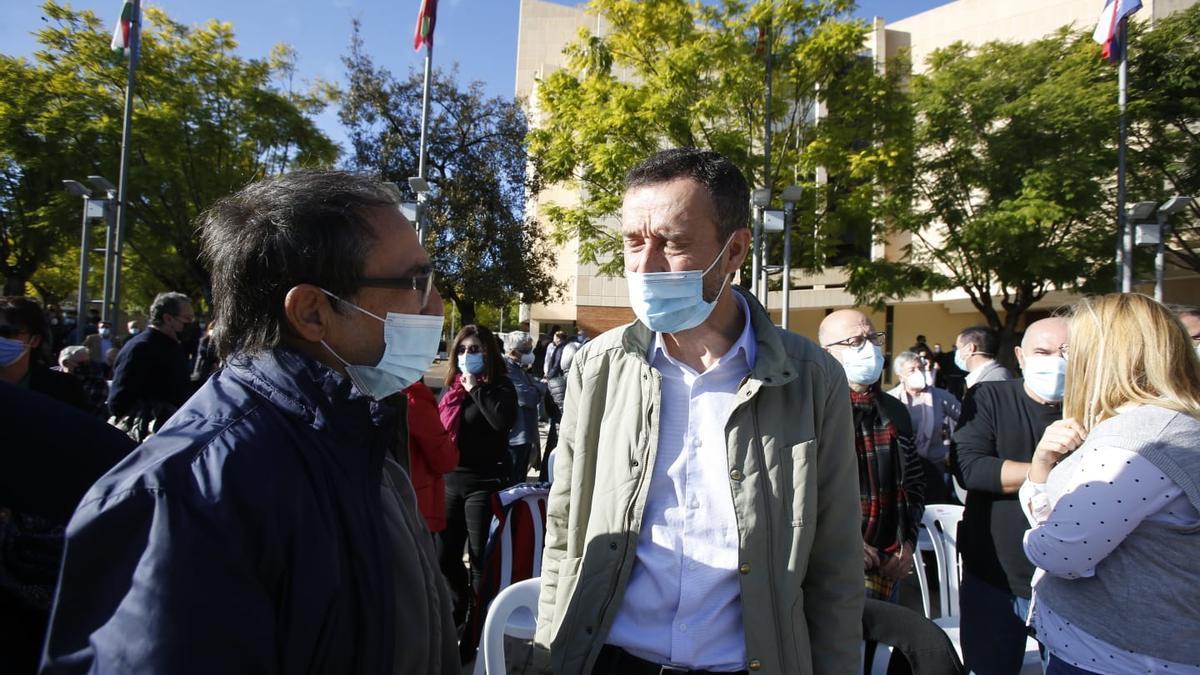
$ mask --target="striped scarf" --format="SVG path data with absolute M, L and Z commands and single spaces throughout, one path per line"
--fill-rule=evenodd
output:
M 895 425 L 883 415 L 876 401 L 877 393 L 873 391 L 862 393 L 851 391 L 851 398 L 855 431 L 855 444 L 859 469 L 863 540 L 883 553 L 897 554 L 904 540 L 904 519 L 908 509 L 908 501 L 904 486 L 904 459 Z M 868 587 L 878 587 L 876 597 L 890 597 L 891 583 L 868 571 Z

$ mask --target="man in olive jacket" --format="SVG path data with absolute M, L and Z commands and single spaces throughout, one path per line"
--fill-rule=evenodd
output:
M 776 328 L 763 308 L 750 296 L 727 286 L 749 249 L 748 187 L 737 167 L 716 153 L 688 149 L 662 151 L 633 169 L 627 177 L 621 229 L 631 304 L 639 321 L 604 333 L 579 351 L 570 371 L 549 509 L 536 641 L 549 649 L 554 673 L 656 673 L 665 665 L 684 670 L 791 674 L 852 672 L 858 668 L 863 596 L 857 474 L 847 382 L 839 364 L 808 339 Z

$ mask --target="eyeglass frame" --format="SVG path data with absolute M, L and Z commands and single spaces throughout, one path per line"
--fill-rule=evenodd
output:
M 428 301 L 434 287 L 435 272 L 431 269 L 427 275 L 400 277 L 389 278 L 383 277 L 367 277 L 360 279 L 357 285 L 361 287 L 382 288 L 417 291 L 421 291 L 421 311 L 428 307 Z
M 886 340 L 887 335 L 886 331 L 877 331 L 863 335 L 857 335 L 823 345 L 826 348 L 836 346 L 844 346 L 853 349 L 859 349 L 865 342 L 869 341 L 876 346 L 882 347 Z

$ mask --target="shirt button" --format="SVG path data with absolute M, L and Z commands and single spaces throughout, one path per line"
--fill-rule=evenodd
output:
M 731 470 L 729 475 L 732 480 L 740 482 L 744 479 L 744 475 L 740 470 L 735 468 L 736 469 Z
M 679 624 L 678 628 L 680 632 L 687 632 L 687 625 L 685 624 Z
M 757 671 L 761 669 L 762 665 L 760 661 L 756 659 L 751 659 L 748 663 L 748 669 L 753 671 Z
M 744 575 L 749 574 L 751 568 L 748 563 L 742 563 L 739 567 L 739 572 Z

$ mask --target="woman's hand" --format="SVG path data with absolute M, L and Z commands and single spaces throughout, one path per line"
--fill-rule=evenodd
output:
M 460 381 L 466 391 L 471 392 L 479 383 L 479 379 L 473 374 L 466 372 L 461 373 Z
M 1052 423 L 1045 431 L 1034 452 L 1028 478 L 1033 483 L 1045 483 L 1049 472 L 1068 455 L 1079 447 L 1087 436 L 1086 431 L 1073 419 L 1064 419 Z

